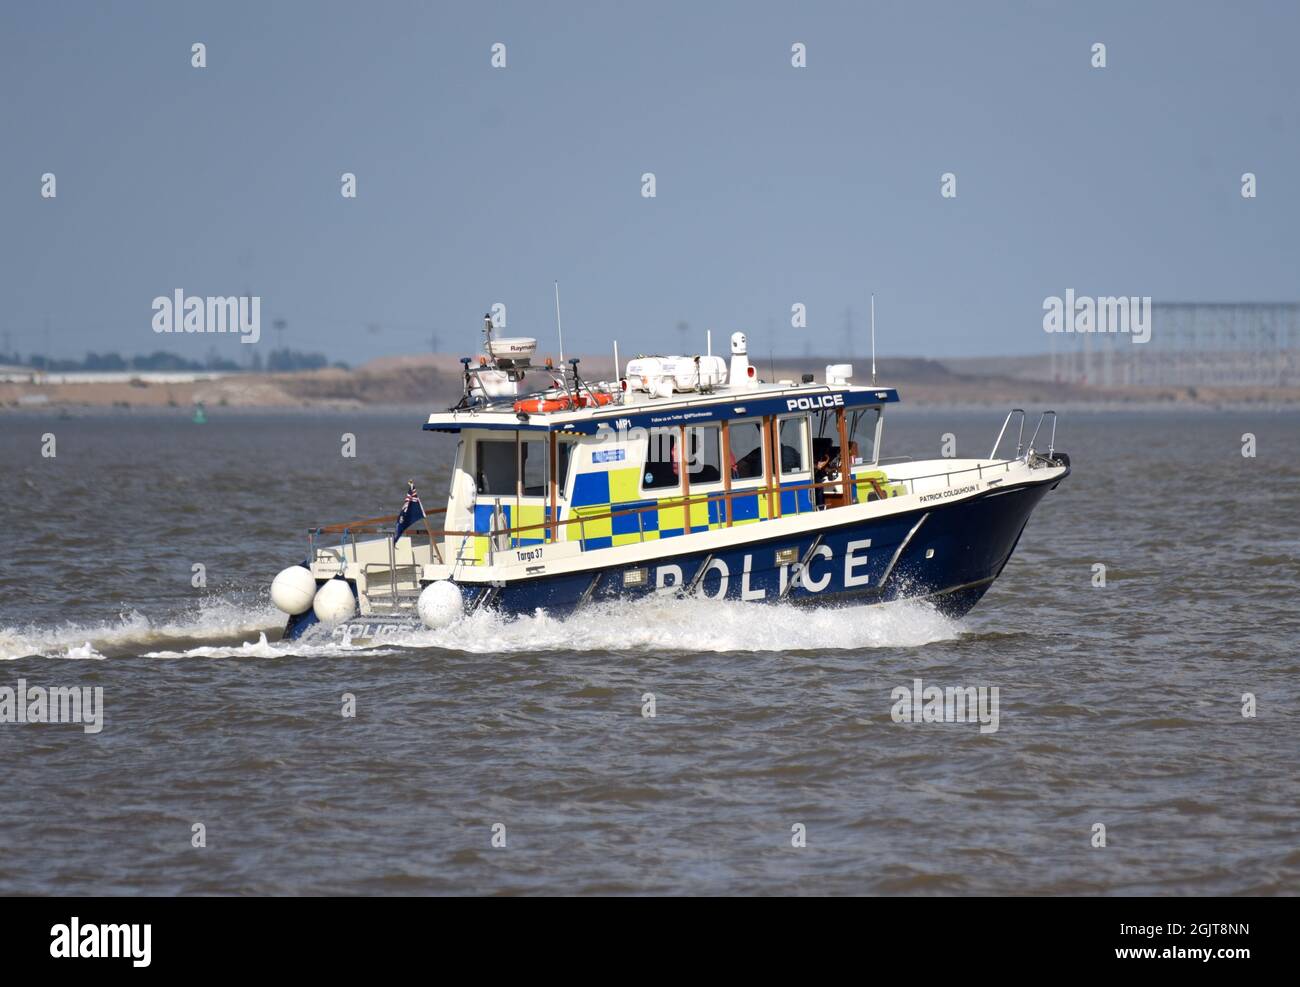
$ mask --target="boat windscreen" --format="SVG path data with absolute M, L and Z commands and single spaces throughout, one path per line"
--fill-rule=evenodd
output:
M 854 411 L 851 416 L 849 440 L 850 452 L 850 467 L 877 461 L 876 443 L 877 423 L 881 411 L 877 408 L 867 408 Z

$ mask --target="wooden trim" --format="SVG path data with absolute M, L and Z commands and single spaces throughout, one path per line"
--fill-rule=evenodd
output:
M 518 501 L 522 498 L 523 484 L 523 453 L 521 432 L 516 429 L 515 434 L 516 481 L 516 490 L 515 494 L 516 502 L 516 511 L 518 507 Z
M 524 484 L 524 459 L 525 455 L 524 442 L 521 431 L 516 430 L 516 485 L 515 502 L 511 515 L 516 522 L 520 516 L 520 507 L 523 496 Z M 489 529 L 489 537 L 494 545 L 497 533 L 495 530 L 496 518 L 494 509 L 492 524 Z M 507 549 L 517 547 L 510 543 L 519 537 L 510 533 L 508 525 L 507 536 Z
M 550 543 L 557 541 L 558 529 L 557 525 L 558 519 L 558 434 L 552 431 L 549 435 L 550 489 L 550 521 L 548 530 Z
M 733 523 L 732 499 L 731 495 L 732 469 L 730 447 L 729 426 L 730 422 L 725 419 L 721 423 L 720 431 L 721 439 L 721 464 L 724 481 L 725 507 L 725 526 L 729 528 Z
M 764 473 L 764 485 L 767 491 L 768 518 L 780 517 L 774 513 L 773 490 L 774 463 L 773 454 L 773 431 L 775 423 L 775 416 L 764 416 L 763 421 L 763 430 L 764 460 L 765 464 Z M 777 498 L 777 508 L 779 508 L 779 498 Z
M 691 532 L 690 511 L 691 504 L 690 495 L 689 466 L 688 462 L 689 452 L 687 441 L 686 426 L 682 425 L 679 429 L 677 456 L 677 463 L 684 504 L 684 512 L 683 533 L 689 535 Z
M 852 503 L 852 461 L 848 444 L 847 421 L 847 415 L 845 409 L 841 407 L 836 409 L 837 426 L 840 440 L 840 458 L 841 494 L 839 506 L 846 506 Z
M 423 520 L 425 528 L 428 534 L 431 550 L 431 554 L 430 563 L 436 562 L 440 564 L 443 562 L 441 551 L 435 540 L 434 531 L 429 523 L 427 513 Z M 415 545 L 414 538 L 411 539 L 413 562 L 415 561 L 414 551 Z
M 772 419 L 773 481 L 775 504 L 775 518 L 783 517 L 781 500 L 782 468 L 782 449 L 780 433 L 780 416 L 773 414 Z
M 323 534 L 339 534 L 346 530 L 356 530 L 360 528 L 373 528 L 377 530 L 383 526 L 394 526 L 399 516 L 398 514 L 361 519 L 344 523 L 317 526 L 307 529 Z M 446 507 L 426 509 L 426 515 L 433 514 L 446 513 Z

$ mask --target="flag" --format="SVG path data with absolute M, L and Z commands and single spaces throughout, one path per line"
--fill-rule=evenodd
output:
M 397 518 L 397 522 L 394 537 L 394 541 L 398 540 L 410 525 L 425 518 L 425 514 L 420 499 L 412 481 L 408 481 L 408 490 L 402 507 Z

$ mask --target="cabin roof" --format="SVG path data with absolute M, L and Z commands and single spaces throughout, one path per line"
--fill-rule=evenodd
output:
M 666 427 L 839 407 L 866 407 L 898 402 L 898 394 L 895 388 L 849 384 L 848 385 L 807 384 L 794 385 L 766 384 L 744 389 L 721 388 L 710 394 L 687 392 L 660 399 L 639 393 L 628 403 L 549 413 L 514 413 L 511 402 L 431 414 L 423 430 L 455 433 L 468 429 L 551 432 L 555 431 L 594 435 L 604 429 Z

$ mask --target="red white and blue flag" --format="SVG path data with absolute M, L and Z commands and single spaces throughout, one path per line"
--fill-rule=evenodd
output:
M 413 481 L 409 481 L 407 493 L 402 507 L 397 518 L 397 522 L 394 537 L 394 541 L 398 540 L 410 525 L 425 518 L 425 514 L 418 494 L 414 486 Z

